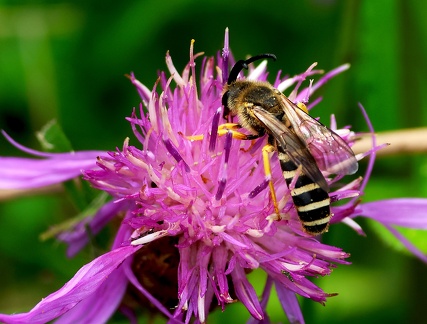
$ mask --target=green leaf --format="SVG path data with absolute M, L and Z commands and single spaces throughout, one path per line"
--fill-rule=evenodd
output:
M 62 232 L 70 230 L 80 222 L 86 218 L 93 217 L 100 208 L 105 204 L 109 197 L 109 195 L 105 192 L 100 192 L 83 211 L 74 217 L 54 226 L 50 227 L 50 229 L 41 234 L 40 237 L 41 240 L 46 240 L 55 237 Z
M 72 152 L 73 150 L 71 143 L 63 131 L 59 123 L 55 120 L 52 120 L 46 124 L 40 131 L 36 132 L 36 136 L 40 143 L 44 151 L 56 153 L 63 152 Z M 94 191 L 86 181 L 82 181 L 78 178 L 62 183 L 65 189 L 75 207 L 80 211 L 85 210 L 92 199 L 94 199 Z
M 71 144 L 67 137 L 64 133 L 61 127 L 56 120 L 52 120 L 46 124 L 39 132 L 36 132 L 36 136 L 40 143 L 44 151 L 49 152 L 68 152 L 73 151 Z
M 96 195 L 99 191 L 92 188 L 87 181 L 83 181 L 80 177 L 75 179 L 64 182 L 63 183 L 64 188 L 75 207 L 80 211 L 84 211 L 87 207 L 90 202 Z

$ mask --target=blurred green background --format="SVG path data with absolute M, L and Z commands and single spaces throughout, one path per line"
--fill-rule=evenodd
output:
M 230 46 L 236 58 L 267 52 L 275 53 L 279 61 L 268 64 L 272 76 L 280 69 L 292 75 L 303 71 L 315 60 L 321 69 L 329 70 L 348 61 L 353 67 L 327 84 L 320 93 L 325 98 L 312 113 L 328 124 L 330 113 L 336 113 L 339 125 L 352 124 L 355 131 L 368 131 L 357 105 L 358 101 L 364 105 L 377 131 L 424 126 L 427 120 L 427 102 L 422 93 L 427 87 L 427 22 L 424 18 L 427 11 L 427 2 L 414 0 L 340 1 L 336 0 L 264 1 L 201 1 L 187 0 L 165 1 L 16 1 L 0 1 L 0 127 L 21 143 L 33 148 L 40 148 L 33 133 L 54 117 L 59 121 L 76 150 L 92 149 L 109 150 L 122 145 L 124 138 L 133 135 L 125 119 L 140 102 L 136 92 L 124 74 L 134 71 L 139 80 L 151 89 L 159 70 L 165 70 L 164 55 L 168 49 L 178 70 L 182 70 L 188 59 L 190 39 L 195 38 L 195 51 L 213 55 L 222 48 L 225 27 L 230 27 Z M 328 292 L 338 292 L 339 296 L 331 298 L 324 307 L 308 300 L 302 301 L 304 315 L 308 323 L 387 323 L 420 322 L 424 320 L 427 280 L 425 265 L 406 254 L 397 252 L 377 237 L 375 227 L 361 220 L 368 235 L 362 238 L 343 225 L 335 225 L 325 237 L 326 243 L 339 246 L 351 254 L 352 266 L 339 266 L 330 277 L 314 280 Z M 38 236 L 50 226 L 76 213 L 70 201 L 59 192 L 0 201 L 0 312 L 28 311 L 43 297 L 61 287 L 81 265 L 90 260 L 92 251 L 83 252 L 70 261 L 65 256 L 65 247 L 52 241 L 41 242 Z M 365 201 L 406 196 L 427 197 L 427 165 L 425 155 L 380 158 L 366 191 Z M 233 322 L 243 322 L 249 315 L 238 305 L 231 305 L 223 315 L 219 312 L 210 318 L 212 323 L 226 321 L 233 315 Z M 278 305 L 271 302 L 270 309 L 272 322 L 286 322 Z M 0 155 L 22 155 L 0 137 Z

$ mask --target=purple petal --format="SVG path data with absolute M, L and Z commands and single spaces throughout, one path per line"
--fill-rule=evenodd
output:
M 267 304 L 270 297 L 271 291 L 272 285 L 273 287 L 273 282 L 272 278 L 268 275 L 265 287 L 261 297 L 261 305 L 265 315 L 264 314 L 265 318 L 261 321 L 252 317 L 245 323 L 248 324 L 264 324 L 270 323 L 270 320 L 266 311 Z
M 183 161 L 185 169 L 188 172 L 190 172 L 190 168 L 189 167 L 173 144 L 169 139 L 163 139 L 165 146 L 168 151 L 173 157 L 176 161 L 177 162 Z
M 83 151 L 79 152 L 57 153 L 53 153 L 43 152 L 31 149 L 24 146 L 13 140 L 6 132 L 2 130 L 1 132 L 6 139 L 14 146 L 20 150 L 28 154 L 40 157 L 50 158 L 67 159 L 72 159 L 73 156 L 77 156 L 79 154 L 87 154 L 87 156 L 96 156 L 106 153 L 102 151 Z
M 222 69 L 222 79 L 224 83 L 227 81 L 229 69 L 228 63 L 230 54 L 229 43 L 229 31 L 228 26 L 225 31 L 224 43 L 224 47 L 222 53 L 223 62 Z
M 311 94 L 318 89 L 332 78 L 341 73 L 349 69 L 350 67 L 350 65 L 348 64 L 344 64 L 332 70 L 327 73 L 318 81 L 314 84 L 310 90 L 311 90 Z
M 297 298 L 295 293 L 287 289 L 279 283 L 275 285 L 278 297 L 290 323 L 297 323 L 301 324 L 305 323 Z
M 148 88 L 135 78 L 134 73 L 132 72 L 129 77 L 132 83 L 133 83 L 137 90 L 143 102 L 147 102 L 150 100 L 151 96 L 151 92 Z
M 365 109 L 362 104 L 359 103 L 359 107 L 366 122 L 369 130 L 372 135 L 371 134 L 372 144 L 372 151 L 369 158 L 368 162 L 368 166 L 365 172 L 365 174 L 363 178 L 362 183 L 359 189 L 362 193 L 364 191 L 368 181 L 372 173 L 376 157 L 376 153 L 377 143 L 375 132 L 373 125 Z M 355 202 L 358 198 L 355 198 L 351 201 Z
M 59 318 L 55 323 L 65 324 L 66 323 L 75 323 L 82 322 L 83 318 L 86 323 L 106 323 L 119 306 L 122 300 L 128 284 L 128 279 L 125 274 L 125 268 L 130 268 L 130 259 L 127 259 L 117 270 L 112 272 L 100 287 L 91 295 Z
M 389 224 L 412 228 L 419 229 L 427 229 L 427 199 L 415 198 L 401 198 L 397 199 L 394 199 L 371 202 L 360 205 L 361 210 L 359 215 L 371 218 L 385 224 Z
M 88 152 L 82 152 L 59 154 L 47 159 L 18 158 L 8 157 L 0 157 L 0 189 L 27 189 L 41 187 L 59 183 L 71 179 L 80 175 L 82 169 L 96 168 L 96 156 L 105 152 L 96 152 L 92 151 Z
M 221 115 L 222 109 L 220 106 L 215 113 L 212 123 L 210 139 L 209 140 L 209 151 L 212 152 L 215 150 L 216 143 L 218 135 L 217 129 L 218 131 L 219 122 Z
M 33 150 L 21 145 L 15 141 L 2 130 L 2 133 L 10 143 L 22 151 L 35 156 L 45 158 L 43 159 L 22 158 L 14 157 L 0 157 L 0 189 L 27 189 L 41 187 L 63 182 L 71 179 L 80 175 L 82 169 L 90 169 L 96 167 L 96 157 L 106 153 L 102 151 L 85 151 L 65 153 L 46 153 Z
M 133 284 L 150 302 L 153 305 L 168 318 L 169 318 L 170 322 L 168 323 L 183 323 L 177 319 L 175 319 L 171 313 L 162 305 L 160 301 L 159 301 L 142 286 L 130 268 L 127 268 L 125 271 L 129 282 Z
M 104 284 L 107 279 L 120 277 L 119 275 L 111 277 L 113 272 L 130 256 L 137 251 L 140 247 L 131 246 L 127 246 L 116 249 L 101 256 L 86 265 L 78 271 L 74 277 L 59 290 L 45 298 L 30 311 L 31 312 L 11 315 L 0 315 L 0 320 L 9 323 L 20 323 L 24 322 L 39 323 L 45 323 L 54 319 L 62 315 L 74 307 L 80 302 L 91 296 L 95 292 Z M 105 285 L 111 287 L 109 283 Z
M 83 317 L 87 323 L 101 323 L 106 322 L 117 309 L 123 299 L 128 283 L 128 279 L 127 272 L 131 271 L 131 259 L 127 258 L 124 262 L 117 270 L 112 272 L 104 283 L 90 296 L 81 301 L 79 304 L 63 315 L 59 319 L 57 322 L 64 323 L 75 323 L 80 322 Z M 113 250 L 119 248 L 123 242 L 127 240 L 133 229 L 124 221 L 119 228 L 112 247 Z M 125 217 L 125 220 L 132 214 L 128 213 Z
M 257 297 L 257 295 L 253 287 L 247 279 L 245 274 L 244 269 L 237 265 L 231 273 L 236 295 L 238 298 L 245 306 L 253 317 L 259 320 L 264 320 L 264 314 L 261 306 Z
M 61 233 L 58 237 L 59 240 L 68 244 L 67 256 L 72 257 L 82 249 L 89 241 L 88 227 L 90 231 L 90 234 L 95 235 L 115 216 L 122 210 L 124 210 L 128 206 L 128 202 L 124 201 L 120 202 L 111 201 L 102 206 L 94 216 L 86 218 L 81 222 L 71 231 Z
M 386 224 L 382 224 L 406 247 L 412 254 L 413 254 L 424 262 L 427 263 L 427 257 L 425 253 L 420 250 L 408 240 L 397 230 L 391 226 L 390 226 Z

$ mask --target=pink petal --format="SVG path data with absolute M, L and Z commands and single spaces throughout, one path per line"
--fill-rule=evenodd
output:
M 418 229 L 427 229 L 427 199 L 415 198 L 400 198 L 396 199 L 384 200 L 366 203 L 360 205 L 361 209 L 360 215 L 376 220 L 382 223 L 401 226 Z
M 89 238 L 88 229 L 89 227 L 91 235 L 96 235 L 106 224 L 122 210 L 125 210 L 128 205 L 128 202 L 118 202 L 110 201 L 100 208 L 96 214 L 92 217 L 86 218 L 76 226 L 73 230 L 61 233 L 58 237 L 59 240 L 68 244 L 67 256 L 72 257 L 77 253 L 89 242 Z
M 91 153 L 89 155 L 84 152 L 77 152 L 76 154 L 65 156 L 63 154 L 61 158 L 48 159 L 12 158 L 0 157 L 0 189 L 25 189 L 36 188 L 64 182 L 80 175 L 82 169 L 96 168 L 96 156 Z
M 296 294 L 282 285 L 277 283 L 275 286 L 281 304 L 287 316 L 290 323 L 297 323 L 301 324 L 305 323 L 304 318 L 301 311 Z
M 386 224 L 382 224 L 406 247 L 413 255 L 414 255 L 420 259 L 425 263 L 427 263 L 427 255 L 413 244 L 397 230 L 391 226 L 390 226 Z
M 117 275 L 111 276 L 114 271 L 130 256 L 137 251 L 140 247 L 131 246 L 127 246 L 116 249 L 101 256 L 91 262 L 80 269 L 72 279 L 64 285 L 61 289 L 45 298 L 34 307 L 31 312 L 11 315 L 0 314 L 0 320 L 9 323 L 45 323 L 54 319 L 65 313 L 87 298 L 92 298 L 98 294 L 92 295 L 107 281 L 116 278 Z M 111 285 L 106 284 L 105 288 Z
M 125 267 L 130 269 L 130 259 L 127 259 L 119 268 L 112 272 L 109 276 L 94 293 L 78 304 L 59 318 L 55 323 L 63 324 L 68 323 L 75 323 L 82 322 L 82 320 L 87 323 L 106 323 L 120 305 L 127 287 L 128 280 L 125 274 Z
M 236 266 L 231 274 L 236 295 L 238 298 L 245 306 L 253 317 L 259 320 L 264 320 L 264 313 L 258 299 L 255 291 L 253 287 L 249 282 L 246 277 L 246 275 L 243 268 Z
M 63 153 L 49 153 L 33 150 L 21 145 L 15 141 L 2 130 L 2 133 L 10 143 L 22 151 L 35 156 L 43 158 L 44 159 L 9 157 L 0 157 L 0 189 L 27 189 L 41 187 L 59 183 L 69 180 L 80 175 L 82 169 L 90 169 L 96 167 L 96 157 L 106 153 L 102 151 L 86 151 Z

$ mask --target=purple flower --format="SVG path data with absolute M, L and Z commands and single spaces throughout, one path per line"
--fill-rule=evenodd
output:
M 25 152 L 41 158 L 41 159 L 24 158 L 0 157 L 0 189 L 30 189 L 37 188 L 59 183 L 76 177 L 81 174 L 81 170 L 95 167 L 94 159 L 100 154 L 104 153 L 101 151 L 87 151 L 64 153 L 49 153 L 39 152 L 25 147 L 17 143 L 3 131 L 2 133 L 8 141 L 21 150 Z
M 331 296 L 308 279 L 328 275 L 337 264 L 347 264 L 348 254 L 339 248 L 323 244 L 303 231 L 276 155 L 272 157 L 272 178 L 279 201 L 279 209 L 286 216 L 280 221 L 274 220 L 274 209 L 264 171 L 261 150 L 265 137 L 253 142 L 234 139 L 231 135 L 217 136 L 217 129 L 222 113 L 221 97 L 231 58 L 229 52 L 227 31 L 224 50 L 216 59 L 193 54 L 193 41 L 190 48 L 190 61 L 182 73 L 177 72 L 168 53 L 165 60 L 171 77 L 162 72 L 152 91 L 130 76 L 144 103 L 128 119 L 138 143 L 133 147 L 127 138 L 122 148 L 112 152 L 98 154 L 96 167 L 86 163 L 87 154 L 77 153 L 84 178 L 94 187 L 111 195 L 113 200 L 100 209 L 96 215 L 81 223 L 71 231 L 62 233 L 59 238 L 69 244 L 69 255 L 74 254 L 87 243 L 85 226 L 89 225 L 95 234 L 120 211 L 125 213 L 111 250 L 83 267 L 64 287 L 44 299 L 26 314 L 0 315 L 0 320 L 9 323 L 43 323 L 56 318 L 62 323 L 71 323 L 84 318 L 86 322 L 105 322 L 119 308 L 135 321 L 135 315 L 131 306 L 139 303 L 143 307 L 153 306 L 173 323 L 206 322 L 210 309 L 217 304 L 224 310 L 227 304 L 239 301 L 245 305 L 253 320 L 268 321 L 266 306 L 273 284 L 290 322 L 300 323 L 304 322 L 295 294 L 323 303 Z M 359 178 L 339 187 L 335 177 L 327 181 L 333 188 L 330 194 L 332 201 L 354 198 L 344 205 L 331 207 L 334 215 L 331 223 L 344 222 L 363 233 L 353 218 L 360 215 L 372 218 L 382 223 L 399 237 L 392 225 L 426 229 L 426 199 L 395 200 L 357 205 L 366 182 Z M 290 100 L 306 102 L 319 86 L 349 66 L 345 65 L 327 74 L 305 89 L 299 89 L 306 77 L 318 74 L 313 65 L 306 72 L 291 78 L 277 76 L 274 86 L 282 91 L 293 87 L 289 94 Z M 256 269 L 266 271 L 267 279 L 262 296 L 258 296 L 246 275 Z M 70 163 L 69 168 L 49 171 L 55 181 L 60 182 L 76 175 L 76 166 Z M 266 61 L 250 68 L 247 79 L 267 80 Z M 29 162 L 23 159 L 1 158 L 0 175 L 14 161 L 16 170 L 27 166 Z M 334 117 L 331 126 L 350 146 L 356 135 L 348 129 L 337 129 Z M 33 185 L 54 183 L 43 179 L 46 171 L 42 168 L 31 175 Z M 74 161 L 69 154 L 51 155 L 40 161 Z M 357 157 L 372 155 L 366 179 L 371 171 L 377 147 L 374 140 L 372 150 Z M 408 242 L 404 241 L 409 249 L 426 262 L 426 257 Z M 23 178 L 14 179 L 16 187 L 27 188 Z M 124 303 L 126 291 L 134 298 L 132 303 Z M 201 66 L 200 73 L 196 73 L 196 60 Z

